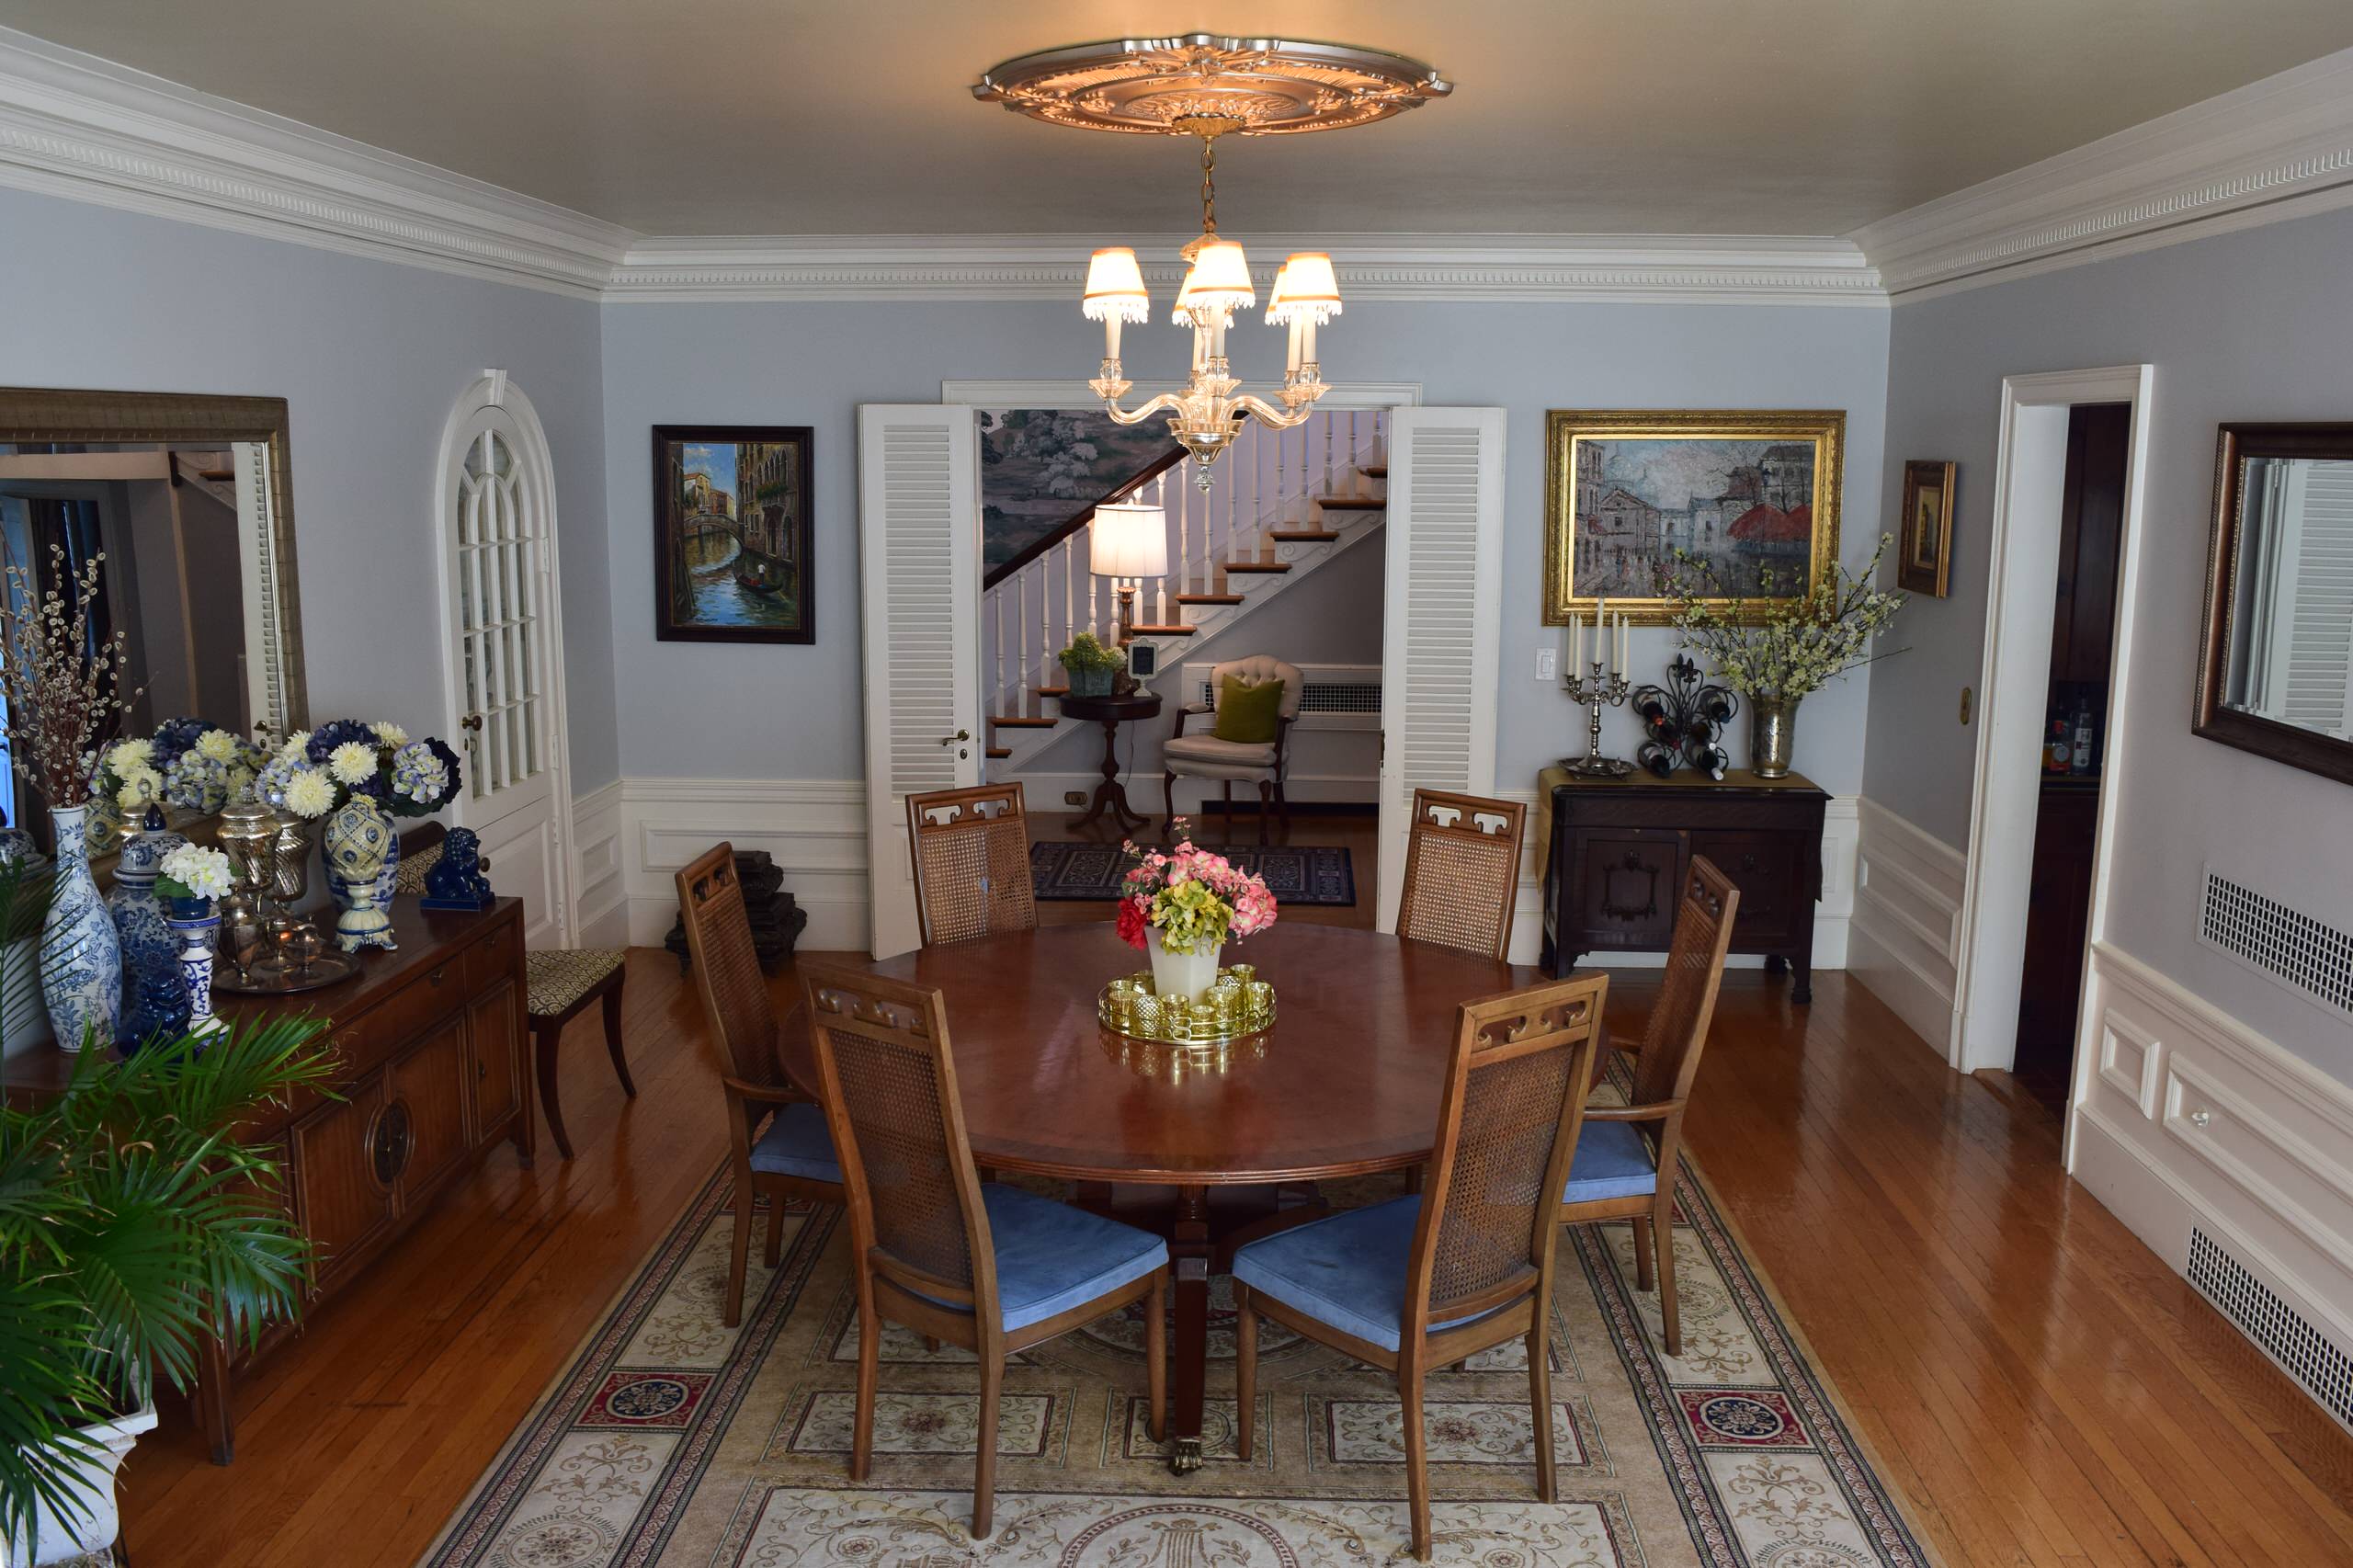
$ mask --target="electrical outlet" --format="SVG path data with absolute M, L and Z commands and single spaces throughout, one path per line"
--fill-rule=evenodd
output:
M 1089 797 L 1085 792 L 1080 790 L 1068 790 L 1063 792 L 1063 803 L 1068 806 L 1077 807 L 1086 805 Z
M 1549 682 L 1555 677 L 1557 666 L 1557 650 L 1548 647 L 1537 649 L 1535 663 L 1535 677 L 1540 682 Z

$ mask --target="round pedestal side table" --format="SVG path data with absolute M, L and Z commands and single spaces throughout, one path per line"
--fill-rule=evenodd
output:
M 1130 696 L 1079 697 L 1064 695 L 1058 699 L 1063 716 L 1101 723 L 1105 737 L 1101 783 L 1096 787 L 1089 809 L 1075 825 L 1087 826 L 1108 812 L 1122 832 L 1143 826 L 1148 819 L 1131 811 L 1120 778 L 1117 752 L 1119 725 L 1157 717 L 1162 710 L 1162 698 L 1141 691 Z

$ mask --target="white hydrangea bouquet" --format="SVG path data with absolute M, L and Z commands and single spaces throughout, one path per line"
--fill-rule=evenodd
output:
M 182 843 L 167 854 L 162 861 L 154 890 L 162 897 L 172 900 L 208 901 L 226 896 L 234 885 L 227 855 L 218 848 Z
M 305 821 L 329 816 L 355 796 L 366 797 L 392 816 L 424 816 L 439 810 L 455 797 L 460 778 L 460 757 L 446 744 L 434 737 L 413 739 L 396 723 L 342 719 L 290 736 L 259 770 L 254 784 L 256 799 Z
M 267 755 L 258 744 L 196 717 L 168 720 L 150 736 L 131 737 L 90 754 L 94 852 L 111 848 L 123 823 L 132 820 L 149 805 L 158 803 L 199 813 L 214 813 L 250 789 Z

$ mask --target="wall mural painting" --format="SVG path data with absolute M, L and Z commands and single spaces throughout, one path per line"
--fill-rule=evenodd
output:
M 657 636 L 660 640 L 813 643 L 811 458 L 812 430 L 805 426 L 665 426 L 653 429 Z
M 1180 452 L 1160 417 L 1122 427 L 1098 410 L 1003 409 L 979 411 L 984 573 L 995 573 L 1022 561 L 1067 524 L 1127 488 L 1136 478 Z
M 1551 412 L 1548 434 L 1549 510 L 1546 555 L 1546 622 L 1563 625 L 1572 612 L 1590 615 L 1603 597 L 1638 624 L 1665 624 L 1673 612 L 1665 584 L 1679 580 L 1756 613 L 1810 590 L 1836 555 L 1843 412 Z

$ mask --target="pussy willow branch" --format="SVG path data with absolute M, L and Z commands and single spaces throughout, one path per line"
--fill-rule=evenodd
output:
M 9 562 L 0 597 L 0 687 L 8 706 L 6 734 L 28 780 L 53 810 L 86 805 L 91 794 L 91 767 L 85 756 L 113 721 L 137 700 L 142 687 L 123 696 L 121 681 L 127 664 L 127 638 L 119 630 L 93 650 L 90 616 L 99 597 L 102 552 L 95 554 L 79 572 L 66 572 L 63 546 L 51 546 L 51 577 L 72 591 L 70 599 L 54 586 L 40 592 L 31 567 Z

